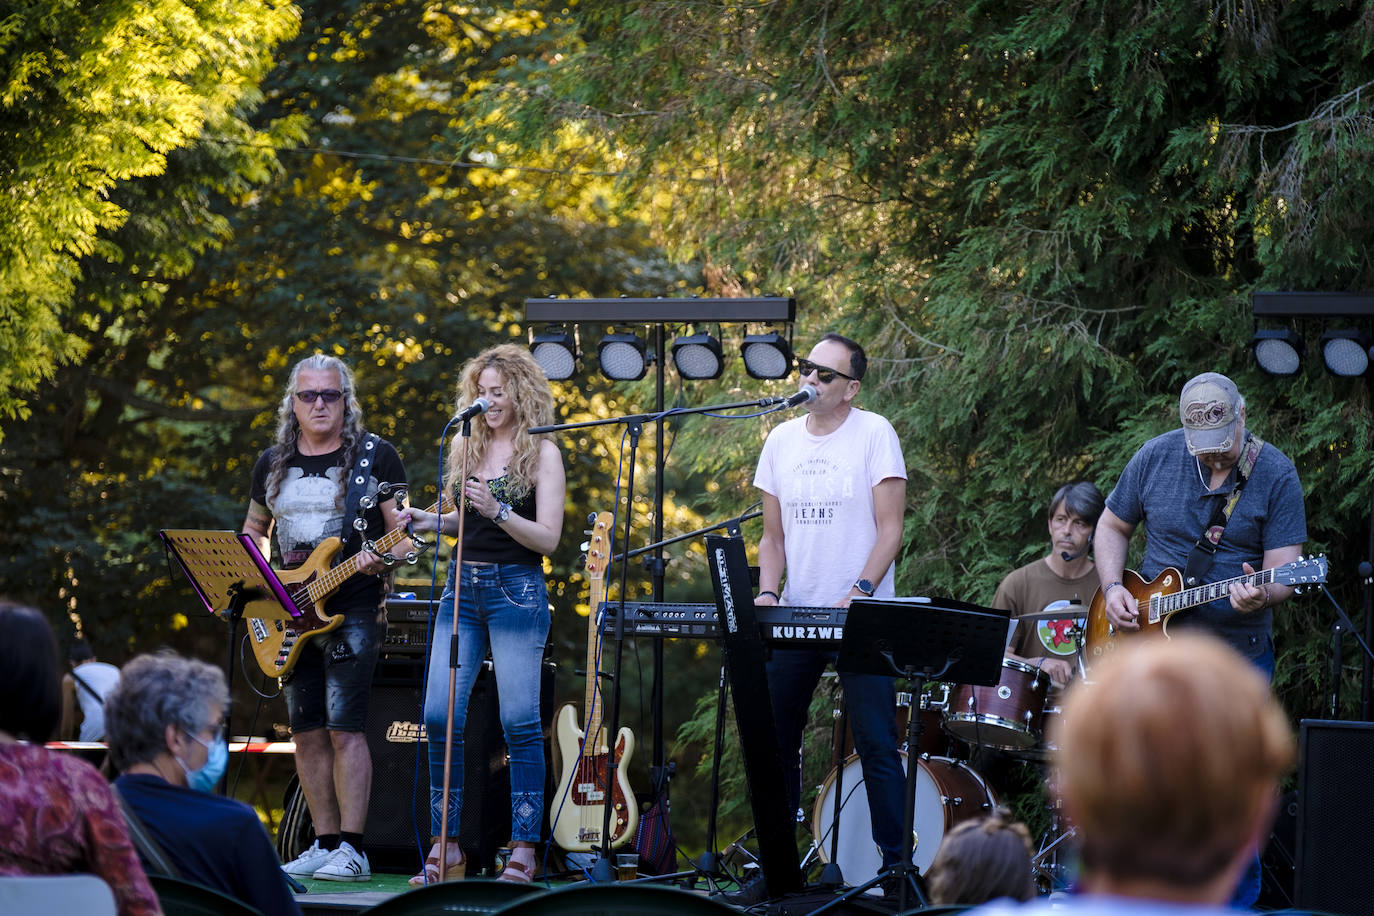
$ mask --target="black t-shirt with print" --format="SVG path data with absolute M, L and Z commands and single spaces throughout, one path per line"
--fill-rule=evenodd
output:
M 344 449 L 317 456 L 296 455 L 290 464 L 276 496 L 269 504 L 266 489 L 274 446 L 261 453 L 253 469 L 250 497 L 268 508 L 274 518 L 273 547 L 283 568 L 293 568 L 304 562 L 324 539 L 340 536 L 344 529 L 343 480 L 351 469 L 343 467 Z M 381 577 L 358 574 L 348 578 L 325 604 L 326 612 L 375 612 L 384 597 Z M 405 484 L 405 467 L 394 447 L 385 440 L 378 440 L 369 472 L 366 495 L 377 494 L 382 483 Z M 353 517 L 348 518 L 348 538 L 334 559 L 334 566 L 358 553 L 362 546 L 362 536 L 352 527 Z M 388 530 L 379 506 L 365 513 L 367 538 L 378 541 Z

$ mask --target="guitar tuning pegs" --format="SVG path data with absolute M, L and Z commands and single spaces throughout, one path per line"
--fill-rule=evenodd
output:
M 583 555 L 583 559 L 585 560 L 585 557 L 590 548 L 590 541 L 585 541 L 580 544 L 580 548 L 579 548 Z
M 587 516 L 586 524 L 590 530 L 590 528 L 594 527 L 597 518 L 596 513 L 589 513 Z M 590 534 L 590 531 L 585 532 Z

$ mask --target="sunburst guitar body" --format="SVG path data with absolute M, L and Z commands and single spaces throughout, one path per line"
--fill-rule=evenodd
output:
M 1160 635 L 1167 637 L 1169 619 L 1178 612 L 1212 602 L 1228 595 L 1232 584 L 1242 582 L 1257 587 L 1272 583 L 1290 586 L 1300 591 L 1304 586 L 1326 582 L 1327 561 L 1324 556 L 1303 557 L 1279 567 L 1184 589 L 1181 572 L 1173 567 L 1164 569 L 1148 583 L 1136 572 L 1126 569 L 1121 582 L 1136 603 L 1140 630 L 1117 630 L 1106 616 L 1104 596 L 1100 588 L 1091 601 L 1085 629 L 1084 666 L 1087 671 L 1126 642 L 1141 636 Z

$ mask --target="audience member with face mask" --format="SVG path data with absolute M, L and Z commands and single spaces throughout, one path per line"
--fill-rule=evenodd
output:
M 224 674 L 214 666 L 166 651 L 137 657 L 125 665 L 119 685 L 105 700 L 105 718 L 112 762 L 122 771 L 114 786 L 177 876 L 212 888 L 249 903 L 267 916 L 299 916 L 300 910 L 282 875 L 272 843 L 253 809 L 240 802 L 214 794 L 229 761 L 222 725 L 229 700 Z M 167 871 L 142 848 L 139 852 L 149 873 Z

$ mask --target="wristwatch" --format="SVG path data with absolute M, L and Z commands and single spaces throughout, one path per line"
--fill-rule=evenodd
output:
M 865 595 L 871 597 L 875 591 L 875 586 L 869 579 L 860 578 L 853 586 Z
M 512 505 L 508 503 L 502 502 L 498 504 L 498 513 L 493 517 L 493 521 L 499 524 L 505 522 L 510 516 L 512 509 Z

